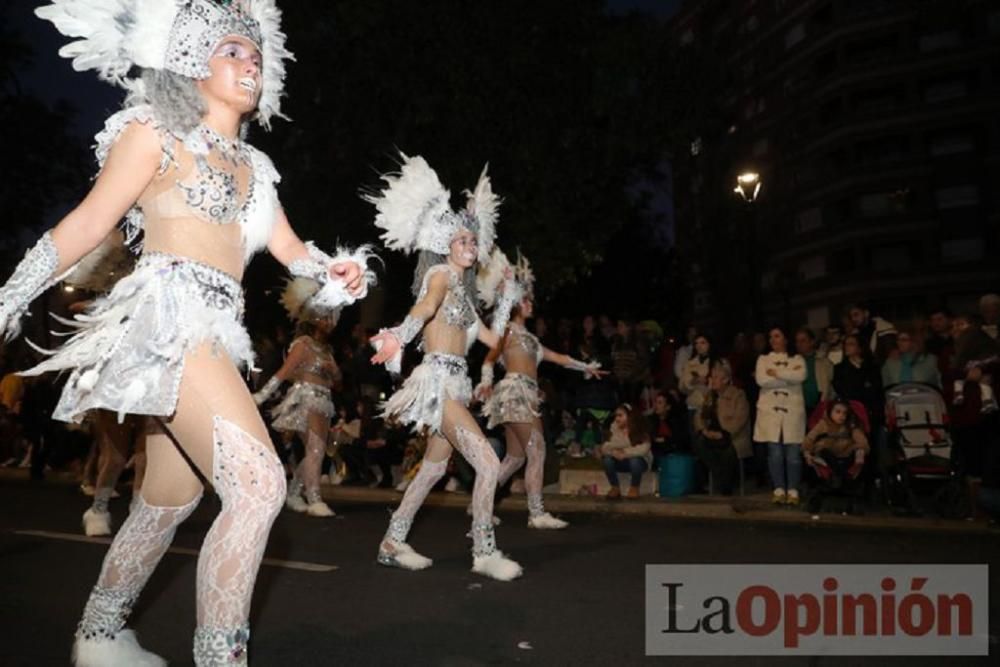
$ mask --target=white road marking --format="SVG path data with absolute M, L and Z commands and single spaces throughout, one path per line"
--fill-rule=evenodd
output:
M 111 538 L 105 537 L 88 537 L 80 534 L 45 531 L 23 530 L 14 533 L 20 535 L 72 542 L 107 545 L 111 543 Z M 298 561 L 293 561 L 278 559 L 266 558 L 261 562 L 264 565 L 302 571 L 320 573 L 330 572 L 338 569 L 338 566 Z M 180 547 L 169 547 L 168 553 L 192 556 L 199 555 L 199 550 Z

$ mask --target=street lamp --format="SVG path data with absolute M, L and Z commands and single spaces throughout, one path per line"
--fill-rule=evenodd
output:
M 750 324 L 756 330 L 760 325 L 761 308 L 760 303 L 760 278 L 758 269 L 757 244 L 757 213 L 754 204 L 761 190 L 762 182 L 759 173 L 748 171 L 738 175 L 734 193 L 740 196 L 746 205 L 747 224 L 749 257 L 750 284 Z
M 741 174 L 737 178 L 737 183 L 734 192 L 739 195 L 748 203 L 754 203 L 762 187 L 760 176 L 757 172 L 746 172 Z

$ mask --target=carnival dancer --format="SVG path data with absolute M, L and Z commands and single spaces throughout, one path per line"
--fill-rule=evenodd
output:
M 61 49 L 78 70 L 95 69 L 102 78 L 129 90 L 125 108 L 108 119 L 95 147 L 101 170 L 88 196 L 31 249 L 0 291 L 0 329 L 13 336 L 31 301 L 66 275 L 81 258 L 98 246 L 126 213 L 126 240 L 131 244 L 142 230 L 144 248 L 134 271 L 74 321 L 75 335 L 28 374 L 68 370 L 68 377 L 53 418 L 73 422 L 94 409 L 154 417 L 159 431 L 147 438 L 148 469 L 139 500 L 112 543 L 77 630 L 73 661 L 78 665 L 162 665 L 165 661 L 140 647 L 132 631 L 123 629 L 131 608 L 182 522 L 197 506 L 204 489 L 189 461 L 210 481 L 223 506 L 204 540 L 197 567 L 197 618 L 193 651 L 195 665 L 246 664 L 251 594 L 271 526 L 284 500 L 285 476 L 239 369 L 252 363 L 252 343 L 242 323 L 244 303 L 240 279 L 251 256 L 265 248 L 292 273 L 324 284 L 314 299 L 333 308 L 365 295 L 367 252 L 329 256 L 297 238 L 282 210 L 274 187 L 280 179 L 269 159 L 242 139 L 247 124 L 256 118 L 266 129 L 280 110 L 287 52 L 275 0 L 58 0 L 35 11 L 76 41 Z
M 290 317 L 296 322 L 296 337 L 282 366 L 253 397 L 260 406 L 279 390 L 282 383 L 291 380 L 293 384 L 279 403 L 271 412 L 273 428 L 280 432 L 297 434 L 304 446 L 304 456 L 297 466 L 287 490 L 286 505 L 289 509 L 316 517 L 330 517 L 336 514 L 322 499 L 320 491 L 321 471 L 326 450 L 331 419 L 335 413 L 331 395 L 332 385 L 342 376 L 326 340 L 335 325 L 335 320 L 309 308 L 309 301 L 317 286 L 313 281 L 298 279 L 289 282 L 283 294 L 282 301 Z
M 607 376 L 596 361 L 588 364 L 548 349 L 526 327 L 526 321 L 534 315 L 534 275 L 527 259 L 519 254 L 518 264 L 513 268 L 499 249 L 494 249 L 492 257 L 480 270 L 478 280 L 480 297 L 486 307 L 493 307 L 500 293 L 505 276 L 512 275 L 517 286 L 515 293 L 519 297 L 512 311 L 500 345 L 489 353 L 482 368 L 481 381 L 475 392 L 476 396 L 485 400 L 482 411 L 491 429 L 503 424 L 505 432 L 506 451 L 498 477 L 498 486 L 503 486 L 526 461 L 525 482 L 529 515 L 528 527 L 539 529 L 563 529 L 569 524 L 545 511 L 542 494 L 545 453 L 544 432 L 540 409 L 542 398 L 538 383 L 538 367 L 544 360 L 583 373 L 586 378 Z M 501 381 L 493 387 L 494 365 L 498 358 L 507 371 Z
M 423 158 L 402 156 L 401 173 L 382 177 L 388 187 L 365 198 L 377 207 L 376 225 L 385 231 L 382 238 L 389 249 L 420 253 L 413 286 L 416 302 L 401 325 L 381 332 L 371 340 L 377 351 L 372 361 L 385 364 L 393 373 L 400 373 L 403 347 L 422 335 L 423 360 L 383 406 L 383 417 L 428 433 L 428 445 L 418 473 L 409 485 L 378 549 L 378 563 L 415 570 L 430 567 L 432 561 L 413 550 L 406 541 L 415 515 L 430 490 L 444 476 L 453 447 L 459 451 L 476 471 L 472 505 L 473 571 L 504 581 L 519 577 L 523 568 L 497 549 L 492 519 L 499 460 L 467 407 L 473 395 L 465 356 L 476 339 L 493 348 L 500 342 L 497 333 L 482 325 L 475 303 L 475 264 L 488 256 L 494 242 L 499 198 L 493 193 L 485 169 L 474 192 L 467 192 L 467 207 L 457 214 L 450 209 L 450 195 Z

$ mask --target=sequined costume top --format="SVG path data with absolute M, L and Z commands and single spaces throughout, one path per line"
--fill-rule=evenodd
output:
M 424 279 L 422 289 L 418 297 L 418 303 L 426 296 L 432 276 L 441 272 L 446 272 L 448 276 L 448 290 L 434 316 L 424 325 L 422 349 L 426 353 L 441 353 L 465 356 L 477 338 L 481 323 L 472 298 L 467 293 L 459 277 L 446 264 L 430 267 Z
M 294 369 L 293 375 L 290 379 L 296 382 L 302 382 L 327 387 L 331 387 L 338 378 L 340 373 L 329 347 L 318 342 L 310 336 L 303 336 L 292 342 L 291 349 L 302 345 L 306 355 L 306 359 Z

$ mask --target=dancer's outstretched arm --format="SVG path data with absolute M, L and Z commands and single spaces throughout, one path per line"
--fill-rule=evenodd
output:
M 371 358 L 372 363 L 385 364 L 390 371 L 398 374 L 401 370 L 402 349 L 419 335 L 425 323 L 433 318 L 447 294 L 449 283 L 449 277 L 445 271 L 438 271 L 429 277 L 425 294 L 411 309 L 402 324 L 390 329 L 383 329 L 369 341 L 377 351 Z
M 265 384 L 260 390 L 253 394 L 254 402 L 258 405 L 265 403 L 280 387 L 284 383 L 290 379 L 298 368 L 308 362 L 311 349 L 299 339 L 294 341 L 282 366 Z
M 543 361 L 546 361 L 557 364 L 565 368 L 582 372 L 588 378 L 599 378 L 607 376 L 610 372 L 601 370 L 601 365 L 596 361 L 588 363 L 575 359 L 567 355 L 556 352 L 547 348 L 543 347 Z
M 70 272 L 77 262 L 100 244 L 133 205 L 156 174 L 162 159 L 160 138 L 153 127 L 133 122 L 122 134 L 112 148 L 105 163 L 92 188 L 83 201 L 51 230 L 28 252 L 6 284 L 0 290 L 0 333 L 5 332 L 9 339 L 20 332 L 20 320 L 32 301 Z

